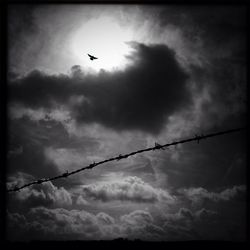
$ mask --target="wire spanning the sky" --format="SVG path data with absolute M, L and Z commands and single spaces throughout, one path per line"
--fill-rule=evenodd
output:
M 200 140 L 225 134 L 241 131 L 247 128 L 243 127 L 241 128 L 240 128 L 228 130 L 218 132 L 205 135 L 204 134 L 196 135 L 194 137 L 173 142 L 164 144 L 162 145 L 155 142 L 155 146 L 135 151 L 124 155 L 120 154 L 118 156 L 103 160 L 98 162 L 94 162 L 88 165 L 70 172 L 66 171 L 66 172 L 60 175 L 52 177 L 40 179 L 38 179 L 29 183 L 25 184 L 21 186 L 16 186 L 7 190 L 7 192 L 16 192 L 21 190 L 25 188 L 36 184 L 40 184 L 62 178 L 66 178 L 74 174 L 78 173 L 87 169 L 91 169 L 99 165 L 109 162 L 117 160 L 118 161 L 122 159 L 124 159 L 134 155 L 149 151 L 160 150 L 165 150 L 165 148 L 188 142 L 197 141 L 198 144 Z

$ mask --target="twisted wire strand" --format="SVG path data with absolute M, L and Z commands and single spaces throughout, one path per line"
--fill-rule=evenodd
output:
M 246 129 L 246 127 L 241 127 L 243 128 L 238 128 L 229 130 L 212 133 L 205 135 L 204 134 L 196 135 L 195 136 L 191 138 L 164 144 L 162 145 L 155 143 L 155 146 L 135 151 L 124 155 L 120 154 L 118 156 L 103 160 L 98 162 L 94 162 L 88 165 L 70 172 L 66 171 L 66 172 L 60 175 L 52 177 L 39 179 L 36 180 L 28 183 L 21 186 L 16 186 L 12 188 L 5 190 L 8 192 L 16 192 L 21 190 L 25 188 L 36 184 L 40 184 L 62 178 L 66 178 L 74 174 L 76 174 L 87 169 L 91 169 L 99 165 L 109 162 L 117 160 L 118 161 L 122 159 L 124 159 L 134 155 L 143 153 L 144 152 L 158 150 L 165 150 L 165 148 L 176 145 L 194 141 L 197 141 L 197 143 L 204 139 L 222 135 L 225 134 L 241 131 Z

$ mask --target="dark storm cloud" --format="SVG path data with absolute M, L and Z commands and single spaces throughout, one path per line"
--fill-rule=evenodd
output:
M 206 38 L 205 43 L 211 43 L 211 45 L 216 45 L 222 46 L 222 44 L 230 46 L 234 46 L 234 49 L 239 52 L 241 52 L 238 54 L 244 56 L 245 49 L 246 49 L 245 45 L 246 19 L 246 8 L 243 6 L 232 6 L 222 7 L 215 6 L 217 7 L 209 7 L 205 9 L 196 8 L 190 9 L 191 14 L 194 22 L 199 24 L 201 30 Z M 241 44 L 240 48 L 235 46 Z M 233 56 L 237 56 L 237 54 L 233 54 Z
M 194 52 L 202 56 L 202 64 L 198 66 L 192 67 L 192 77 L 197 83 L 197 87 L 209 87 L 212 103 L 203 106 L 203 112 L 206 113 L 206 121 L 221 121 L 227 116 L 239 114 L 244 116 L 246 111 L 246 92 L 247 88 L 246 73 L 246 47 L 247 43 L 246 35 L 247 27 L 246 16 L 246 7 L 242 6 L 205 6 L 185 6 L 167 7 L 159 11 L 158 20 L 163 31 L 167 25 L 172 25 L 182 33 L 186 45 L 190 43 L 194 45 Z M 235 122 L 235 117 L 227 121 L 227 123 Z M 187 59 L 191 65 L 192 60 Z
M 247 88 L 246 67 L 245 65 L 240 65 L 239 63 L 235 63 L 227 60 L 220 59 L 215 61 L 213 66 L 211 68 L 212 72 L 210 80 L 214 82 L 213 87 L 211 94 L 214 103 L 217 107 L 218 113 L 217 111 L 217 116 L 222 115 L 220 116 L 231 114 L 235 117 L 241 114 L 246 115 Z M 204 105 L 204 113 L 210 108 Z M 247 58 L 243 58 L 244 61 Z
M 164 154 L 165 161 L 168 161 L 168 168 L 165 167 L 164 163 L 160 167 L 168 176 L 168 184 L 172 187 L 178 188 L 183 187 L 202 187 L 207 190 L 212 190 L 219 187 L 228 187 L 239 186 L 245 183 L 246 169 L 246 139 L 247 137 L 246 132 L 242 131 L 243 132 L 229 134 L 225 136 L 214 137 L 212 140 L 205 140 L 199 144 L 195 143 L 186 144 L 182 144 L 182 147 L 176 150 L 172 150 L 172 155 L 176 154 L 176 158 L 174 157 L 169 158 L 168 155 Z M 228 123 L 224 123 L 222 127 L 216 127 L 206 132 L 208 133 L 235 127 L 241 126 L 244 124 L 234 123 L 229 121 Z M 205 130 L 197 129 L 200 133 Z
M 62 143 L 62 144 L 68 141 L 68 137 L 67 133 L 61 124 L 54 124 L 54 130 L 49 130 L 44 126 L 42 126 L 42 123 L 35 123 L 31 121 L 25 117 L 22 118 L 17 120 L 12 120 L 9 127 L 9 136 L 8 147 L 9 151 L 8 166 L 8 172 L 10 175 L 14 174 L 18 172 L 25 172 L 30 174 L 37 178 L 42 178 L 58 174 L 58 170 L 56 166 L 47 160 L 44 153 L 45 147 L 49 145 L 51 146 L 51 142 L 54 141 L 56 145 Z M 60 136 L 60 140 L 58 140 L 58 136 Z
M 231 43 L 232 39 L 234 42 L 240 38 L 242 43 L 244 39 L 246 30 L 246 7 L 242 6 L 206 6 L 206 8 L 203 6 L 188 6 L 184 6 L 172 7 L 168 7 L 161 10 L 158 16 L 161 26 L 164 27 L 169 24 L 175 25 L 181 27 L 187 35 L 198 35 L 203 37 L 206 44 L 212 46 L 216 45 L 216 44 L 220 46 Z M 238 50 L 244 50 L 244 47 L 242 47 Z M 197 36 L 194 36 L 193 39 L 197 38 Z
M 21 4 L 23 5 L 10 5 L 8 11 L 9 20 L 8 18 L 9 40 L 9 45 L 12 46 L 16 46 L 18 43 L 20 46 L 20 39 L 24 38 L 25 36 L 30 35 L 33 33 L 37 32 L 37 27 L 34 23 L 34 17 L 33 13 L 37 6 L 33 5 L 27 5 Z
M 8 155 L 8 157 L 17 156 L 21 154 L 22 154 L 23 150 L 22 146 L 18 146 L 20 147 L 14 148 L 11 150 L 9 150 Z
M 9 77 L 16 77 L 16 65 L 23 64 L 25 59 L 26 62 L 37 57 L 37 53 L 43 46 L 44 38 L 40 40 L 39 46 L 34 44 L 34 39 L 32 43 L 30 38 L 39 33 L 40 31 L 37 26 L 35 22 L 34 11 L 37 7 L 36 5 L 14 4 L 8 6 L 8 42 L 9 66 L 10 66 L 9 70 L 10 72 Z M 25 52 L 27 48 L 34 49 L 32 54 L 30 54 L 29 58 L 25 57 Z
M 201 11 L 199 8 L 191 10 L 192 18 L 195 23 L 199 23 L 200 35 L 203 39 L 204 47 L 211 56 L 211 61 L 208 69 L 213 85 L 212 98 L 214 103 L 217 107 L 219 113 L 230 113 L 237 114 L 241 112 L 245 115 L 246 107 L 246 91 L 247 87 L 246 78 L 246 47 L 247 43 L 246 34 L 247 29 L 246 14 L 246 8 L 243 6 L 220 7 L 211 7 L 206 10 Z
M 131 43 L 135 50 L 130 59 L 133 63 L 124 70 L 111 73 L 102 71 L 97 75 L 84 75 L 77 66 L 72 66 L 72 75 L 47 75 L 38 71 L 34 71 L 23 78 L 10 82 L 10 102 L 17 103 L 32 108 L 53 108 L 55 104 L 70 105 L 71 115 L 80 123 L 89 123 L 96 122 L 113 129 L 118 130 L 139 130 L 151 133 L 159 133 L 169 116 L 190 103 L 190 94 L 188 90 L 187 83 L 188 75 L 179 65 L 176 60 L 174 52 L 164 45 L 147 46 L 142 44 Z

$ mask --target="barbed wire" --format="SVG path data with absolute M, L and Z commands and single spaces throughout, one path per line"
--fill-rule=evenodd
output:
M 7 189 L 7 192 L 16 192 L 21 190 L 25 188 L 36 184 L 40 184 L 62 178 L 66 178 L 74 174 L 78 173 L 87 169 L 91 169 L 99 165 L 116 160 L 117 161 L 127 158 L 134 155 L 149 151 L 160 150 L 165 150 L 165 148 L 172 146 L 189 142 L 194 141 L 200 142 L 200 140 L 225 134 L 241 131 L 247 128 L 245 127 L 241 128 L 240 128 L 223 131 L 209 134 L 205 135 L 203 134 L 197 135 L 197 134 L 193 137 L 188 139 L 184 139 L 182 140 L 164 144 L 162 145 L 156 142 L 155 143 L 154 147 L 151 147 L 135 151 L 124 155 L 120 154 L 118 156 L 103 160 L 98 162 L 94 162 L 84 167 L 75 170 L 70 172 L 66 171 L 66 172 L 60 175 L 48 178 L 37 179 L 37 180 L 31 182 L 18 187 L 17 184 L 14 188 Z

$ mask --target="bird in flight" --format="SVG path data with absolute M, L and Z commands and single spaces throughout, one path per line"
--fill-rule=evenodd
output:
M 99 59 L 89 54 L 88 55 L 90 60 Z

